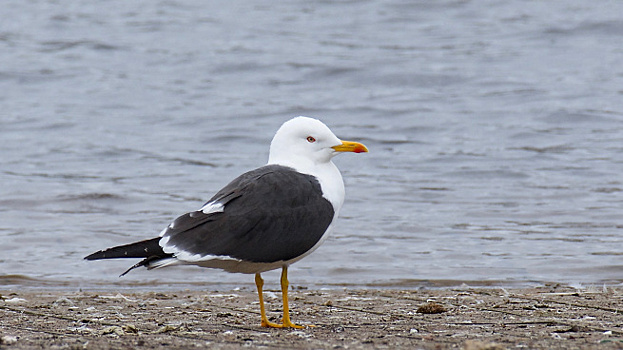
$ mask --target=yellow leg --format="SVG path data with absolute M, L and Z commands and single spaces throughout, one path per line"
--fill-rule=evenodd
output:
M 264 282 L 259 272 L 255 274 L 255 281 L 258 291 L 261 315 L 261 327 L 280 328 L 304 328 L 303 326 L 297 325 L 291 322 L 289 314 L 288 298 L 287 294 L 289 285 L 287 278 L 287 267 L 284 266 L 282 269 L 281 280 L 281 284 L 283 300 L 283 315 L 282 324 L 280 324 L 269 322 L 266 315 L 263 297 L 263 284 Z
M 289 314 L 288 295 L 289 282 L 287 279 L 287 265 L 282 268 L 281 280 L 281 284 L 283 301 L 283 320 L 282 318 L 283 327 L 300 328 L 304 328 L 303 326 L 297 325 L 291 322 Z
M 259 298 L 260 307 L 261 315 L 261 326 L 264 327 L 280 328 L 282 325 L 274 323 L 268 321 L 265 310 L 264 302 L 263 297 L 263 286 L 264 282 L 260 274 L 261 273 L 255 273 L 255 281 L 258 292 Z

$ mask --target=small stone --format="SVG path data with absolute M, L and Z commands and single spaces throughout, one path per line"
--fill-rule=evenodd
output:
M 74 302 L 71 300 L 65 297 L 60 297 L 52 303 L 52 305 L 57 306 L 63 305 L 74 306 Z
M 132 333 L 137 334 L 138 332 L 138 330 L 135 325 L 131 324 L 127 324 L 122 327 L 122 330 L 127 333 Z
M 16 336 L 9 335 L 5 335 L 0 337 L 0 344 L 5 345 L 12 345 L 18 342 L 18 337 Z
M 157 334 L 172 332 L 177 331 L 181 328 L 170 325 L 165 325 L 154 332 Z
M 439 304 L 435 302 L 429 302 L 419 307 L 416 312 L 418 313 L 429 314 L 435 314 L 447 312 L 447 309 L 440 304 Z
M 19 304 L 27 302 L 27 300 L 22 298 L 15 297 L 10 299 L 4 299 L 5 303 L 10 304 Z
M 117 336 L 121 336 L 125 334 L 122 328 L 118 326 L 111 326 L 106 328 L 105 328 L 101 331 L 101 335 L 104 335 L 113 334 Z

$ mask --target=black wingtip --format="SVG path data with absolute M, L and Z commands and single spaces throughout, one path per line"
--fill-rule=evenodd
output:
M 119 246 L 113 247 L 103 250 L 98 251 L 89 255 L 84 258 L 86 260 L 113 259 L 120 258 L 146 258 L 152 256 L 166 255 L 165 254 L 159 245 L 160 237 L 158 237 L 142 241 Z
M 87 256 L 82 259 L 87 260 L 94 260 L 101 259 L 102 253 L 105 252 L 101 250 Z
M 122 277 L 134 269 L 143 266 L 147 266 L 152 261 L 172 257 L 172 254 L 164 253 L 163 249 L 159 245 L 160 237 L 151 239 L 98 251 L 83 258 L 86 260 L 113 259 L 120 258 L 145 258 L 128 269 L 118 277 Z

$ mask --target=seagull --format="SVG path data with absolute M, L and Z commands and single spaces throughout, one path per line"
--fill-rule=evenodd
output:
M 321 245 L 332 229 L 344 201 L 345 191 L 341 173 L 332 161 L 333 157 L 343 152 L 368 153 L 367 147 L 358 142 L 342 141 L 321 121 L 307 117 L 297 117 L 286 121 L 278 130 L 271 141 L 268 164 L 240 175 L 219 191 L 200 208 L 177 217 L 155 238 L 101 250 L 85 257 L 86 260 L 125 258 L 142 258 L 142 260 L 125 271 L 121 276 L 140 266 L 151 269 L 177 265 L 197 265 L 202 267 L 222 269 L 228 272 L 254 274 L 259 299 L 262 327 L 281 328 L 304 328 L 291 322 L 288 304 L 288 267 L 311 253 Z M 264 305 L 262 273 L 279 268 L 282 270 L 280 279 L 283 303 L 283 316 L 280 324 L 268 321 Z

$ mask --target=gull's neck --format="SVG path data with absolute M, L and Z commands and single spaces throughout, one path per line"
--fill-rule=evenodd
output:
M 336 218 L 344 200 L 345 192 L 343 180 L 340 171 L 331 160 L 324 162 L 315 162 L 308 158 L 290 156 L 286 160 L 273 157 L 269 157 L 268 165 L 274 164 L 292 168 L 298 172 L 314 176 L 319 182 L 325 198 L 333 205 Z

